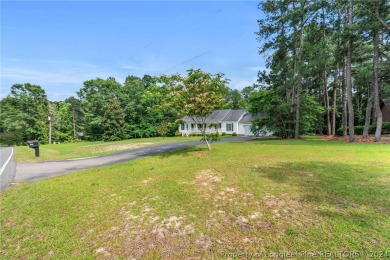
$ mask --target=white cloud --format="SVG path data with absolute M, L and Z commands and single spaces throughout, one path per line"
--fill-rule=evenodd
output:
M 23 64 L 20 62 L 13 62 L 9 65 L 2 64 L 1 78 L 1 82 L 8 81 L 27 82 L 43 84 L 47 83 L 54 84 L 82 84 L 84 81 L 98 77 L 105 78 L 112 76 L 124 80 L 124 77 L 115 71 L 99 67 L 93 64 L 50 60 L 35 61 L 34 64 Z
M 252 67 L 248 67 L 247 70 L 253 72 L 253 71 L 256 72 L 266 70 L 266 68 L 261 66 L 256 66 L 258 67 L 254 66 Z
M 48 83 L 68 83 L 72 84 L 77 83 L 82 83 L 83 80 L 80 78 L 87 79 L 86 74 L 76 74 L 69 71 L 53 71 L 51 72 L 47 71 L 37 70 L 26 68 L 6 68 L 2 70 L 1 80 L 12 80 L 35 83 L 37 82 Z
M 140 74 L 155 73 L 155 72 L 159 73 L 162 69 L 161 69 L 163 65 L 159 65 L 156 63 L 152 64 L 151 63 L 148 67 L 148 64 L 132 65 L 131 64 L 125 65 L 120 65 L 119 68 L 123 70 L 127 70 L 132 72 L 133 73 Z
M 1 99 L 5 96 L 13 84 L 21 84 L 29 82 L 30 83 L 40 85 L 46 92 L 50 100 L 62 100 L 70 96 L 75 95 L 78 90 L 83 86 L 83 82 L 87 80 L 94 79 L 98 77 L 102 78 L 115 77 L 118 82 L 123 83 L 125 79 L 125 75 L 122 75 L 122 72 L 99 67 L 95 64 L 80 62 L 75 62 L 56 60 L 42 60 L 26 63 L 17 59 L 8 59 L 2 62 L 0 79 L 1 85 Z
M 241 90 L 245 87 L 250 86 L 252 86 L 257 81 L 257 77 L 253 76 L 251 77 L 245 77 L 235 78 L 231 80 L 229 86 L 231 87 L 229 88 Z
M 40 85 L 44 88 L 50 100 L 62 100 L 73 95 L 82 87 L 84 81 L 97 78 L 115 77 L 118 82 L 123 83 L 128 75 L 134 75 L 140 77 L 146 74 L 157 76 L 163 73 L 169 74 L 178 72 L 184 75 L 190 64 L 170 71 L 165 71 L 168 67 L 168 59 L 160 57 L 147 57 L 140 63 L 123 62 L 112 68 L 108 68 L 100 67 L 96 64 L 79 61 L 53 60 L 37 60 L 27 63 L 17 59 L 8 59 L 1 63 L 2 69 L 0 79 L 2 90 L 0 96 L 4 98 L 4 85 L 8 88 L 14 84 L 27 82 Z M 266 68 L 259 66 L 251 66 L 245 67 L 241 70 L 234 70 L 229 73 L 227 65 L 226 77 L 230 79 L 229 88 L 242 90 L 241 89 L 247 86 L 252 86 L 257 80 L 257 72 Z M 217 71 L 219 66 L 210 66 L 210 68 L 203 68 L 212 72 Z

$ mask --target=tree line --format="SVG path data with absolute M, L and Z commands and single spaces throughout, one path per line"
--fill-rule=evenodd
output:
M 267 70 L 259 72 L 259 90 L 251 96 L 251 112 L 264 112 L 266 117 L 257 121 L 253 127 L 254 131 L 266 125 L 278 135 L 287 138 L 299 138 L 300 134 L 310 131 L 332 135 L 336 134 L 338 129 L 345 135 L 349 134 L 349 141 L 354 142 L 354 130 L 356 125 L 364 125 L 363 136 L 367 137 L 370 124 L 376 124 L 375 141 L 380 139 L 382 124 L 380 105 L 381 98 L 390 98 L 390 53 L 389 40 L 390 26 L 389 22 L 390 4 L 388 0 L 282 0 L 278 1 L 268 0 L 259 4 L 259 8 L 264 12 L 265 18 L 259 20 L 258 39 L 260 43 L 260 54 L 267 57 Z
M 0 101 L 0 142 L 10 144 L 24 144 L 26 140 L 37 139 L 43 144 L 48 143 L 49 137 L 49 115 L 52 120 L 52 142 L 71 142 L 77 140 L 95 141 L 99 140 L 112 141 L 135 138 L 162 136 L 173 136 L 177 130 L 178 121 L 183 115 L 181 108 L 174 105 L 179 103 L 166 99 L 178 90 L 179 85 L 185 77 L 177 75 L 167 75 L 154 76 L 146 75 L 141 78 L 129 75 L 122 85 L 112 77 L 105 79 L 98 78 L 85 81 L 77 94 L 62 101 L 49 101 L 45 91 L 41 86 L 28 83 L 22 84 L 14 84 L 11 88 L 10 94 Z M 248 107 L 247 100 L 252 87 L 248 87 L 241 91 L 226 88 L 218 93 L 224 98 L 223 108 L 230 108 L 234 109 Z M 192 74 L 196 76 L 210 74 L 199 70 L 189 70 L 188 75 Z M 213 108 L 222 108 L 222 105 Z M 209 80 L 214 79 L 213 75 Z

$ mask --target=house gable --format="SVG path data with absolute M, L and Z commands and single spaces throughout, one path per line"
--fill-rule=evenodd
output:
M 382 118 L 383 122 L 390 122 L 390 99 L 383 99 L 381 103 L 381 104 L 380 108 L 381 106 Z

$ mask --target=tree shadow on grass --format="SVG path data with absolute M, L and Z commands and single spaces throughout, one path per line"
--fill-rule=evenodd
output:
M 180 156 L 185 157 L 194 156 L 198 156 L 202 154 L 203 153 L 208 152 L 208 150 L 206 147 L 198 146 L 191 146 L 193 147 L 189 147 L 177 150 L 172 151 L 158 155 L 161 158 L 169 158 L 173 156 Z
M 351 221 L 360 226 L 375 226 L 373 215 L 390 216 L 390 198 L 389 180 L 383 181 L 384 175 L 380 174 L 380 169 L 370 170 L 373 167 L 366 167 L 341 163 L 319 162 L 304 162 L 280 163 L 273 166 L 263 167 L 254 170 L 262 177 L 265 177 L 278 184 L 293 186 L 298 187 L 300 192 L 300 200 L 316 205 L 316 211 L 319 215 L 328 217 L 335 220 Z M 390 174 L 384 178 L 390 178 Z

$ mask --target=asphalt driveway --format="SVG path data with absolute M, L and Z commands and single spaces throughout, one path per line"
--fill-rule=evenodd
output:
M 205 145 L 204 142 L 196 141 L 191 141 L 187 142 L 173 143 L 140 148 L 136 149 L 103 156 L 80 159 L 76 159 L 60 161 L 52 161 L 32 163 L 16 163 L 16 171 L 13 180 L 6 180 L 9 182 L 0 188 L 2 189 L 13 184 L 14 183 L 35 181 L 68 173 L 85 169 L 105 166 L 128 161 L 164 153 L 176 150 L 199 145 Z M 253 137 L 233 137 L 229 138 L 225 138 L 221 140 L 222 142 L 235 141 L 246 141 L 256 139 Z

